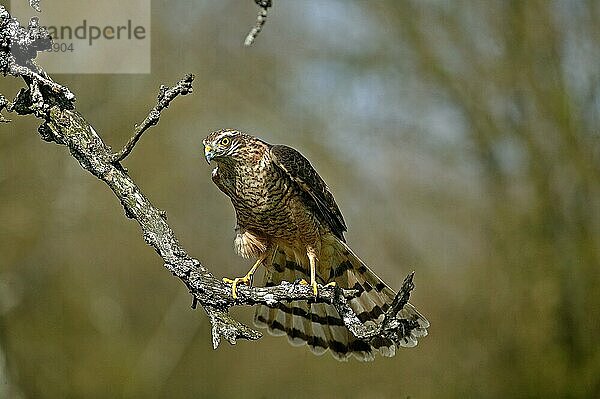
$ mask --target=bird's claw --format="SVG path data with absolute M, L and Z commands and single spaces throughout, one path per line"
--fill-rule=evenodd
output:
M 318 293 L 318 287 L 316 282 L 314 282 L 310 283 L 303 279 L 299 281 L 300 286 L 301 285 L 311 285 L 313 289 L 314 296 L 317 297 Z M 334 282 L 333 284 L 335 284 Z
M 250 286 L 252 285 L 252 276 L 246 275 L 247 276 L 232 279 L 226 278 L 222 278 L 223 282 L 228 283 L 232 285 L 232 295 L 234 299 L 237 299 L 237 285 L 241 283 Z

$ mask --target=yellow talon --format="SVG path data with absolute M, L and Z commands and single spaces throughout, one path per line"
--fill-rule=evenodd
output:
M 236 278 L 232 279 L 226 278 L 222 278 L 223 282 L 232 284 L 232 295 L 234 299 L 237 299 L 237 284 L 242 283 L 251 286 L 252 284 L 253 275 L 258 268 L 262 263 L 267 256 L 268 252 L 266 252 L 260 256 L 247 274 L 243 277 Z
M 310 283 L 303 279 L 299 281 L 300 286 L 301 285 L 310 285 L 312 286 L 315 297 L 317 296 L 318 292 L 318 290 L 317 283 L 315 282 Z
M 303 285 L 311 285 L 313 289 L 314 295 L 317 296 L 318 294 L 318 287 L 316 282 L 310 283 L 303 279 L 299 281 L 298 284 Z M 337 285 L 336 282 L 330 282 L 325 285 L 325 287 L 334 287 Z
M 249 286 L 251 285 L 252 277 L 252 275 L 246 275 L 246 276 L 238 278 L 231 279 L 227 278 L 223 278 L 223 282 L 232 284 L 232 295 L 234 299 L 237 299 L 237 285 L 240 283 L 245 284 Z

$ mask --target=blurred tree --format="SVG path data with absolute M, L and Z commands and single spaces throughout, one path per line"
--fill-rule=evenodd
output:
M 499 377 L 498 396 L 502 391 L 512 397 L 597 397 L 600 393 L 600 349 L 594 343 L 600 331 L 600 302 L 598 269 L 600 265 L 600 170 L 598 101 L 600 97 L 600 70 L 596 67 L 599 54 L 600 31 L 595 21 L 599 15 L 598 2 L 561 2 L 530 1 L 524 2 L 441 4 L 426 9 L 411 2 L 380 5 L 378 10 L 384 19 L 396 18 L 395 27 L 413 56 L 422 78 L 439 89 L 460 112 L 465 122 L 465 133 L 475 167 L 479 167 L 481 180 L 489 206 L 482 222 L 490 253 L 484 263 L 474 265 L 473 285 L 486 288 L 479 298 L 484 300 L 469 306 L 488 308 L 474 311 L 483 315 L 471 329 L 487 329 L 485 344 L 493 355 L 489 378 Z M 489 281 L 501 283 L 496 287 L 486 286 Z

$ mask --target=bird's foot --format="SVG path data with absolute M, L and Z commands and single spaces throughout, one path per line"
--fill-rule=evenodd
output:
M 222 278 L 223 282 L 228 283 L 232 285 L 232 295 L 234 299 L 237 299 L 237 285 L 241 283 L 250 286 L 252 285 L 252 279 L 253 275 L 249 273 L 246 276 L 232 279 L 226 278 Z
M 317 297 L 318 293 L 318 289 L 316 281 L 314 281 L 311 283 L 307 282 L 307 281 L 303 279 L 299 281 L 300 286 L 301 285 L 311 285 L 313 289 L 314 296 Z
M 232 284 L 232 295 L 234 299 L 237 299 L 237 285 L 241 283 L 252 287 L 253 276 L 256 271 L 265 259 L 269 252 L 265 251 L 257 260 L 255 263 L 245 276 L 237 278 L 231 279 L 227 278 L 223 278 L 223 282 Z

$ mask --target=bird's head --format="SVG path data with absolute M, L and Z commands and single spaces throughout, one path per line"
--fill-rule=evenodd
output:
M 245 146 L 249 136 L 235 129 L 222 129 L 210 133 L 203 141 L 205 158 L 209 164 L 213 159 L 219 161 L 234 160 L 242 156 L 242 152 L 241 149 Z

